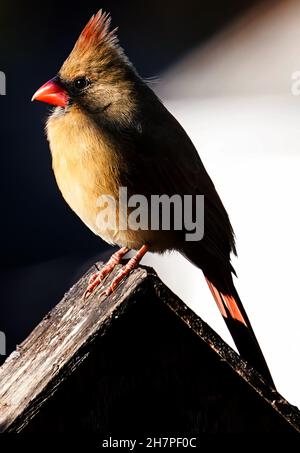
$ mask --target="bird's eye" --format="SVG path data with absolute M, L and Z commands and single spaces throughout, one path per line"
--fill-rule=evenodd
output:
M 75 79 L 73 83 L 74 88 L 78 91 L 85 89 L 89 84 L 90 83 L 88 79 L 85 77 L 82 77 Z

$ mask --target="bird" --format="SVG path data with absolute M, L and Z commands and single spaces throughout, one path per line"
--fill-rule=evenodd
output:
M 215 301 L 241 355 L 269 384 L 275 387 L 271 374 L 233 281 L 234 269 L 231 263 L 231 254 L 236 254 L 235 235 L 226 210 L 210 177 L 193 143 L 183 128 L 154 92 L 148 82 L 143 80 L 120 46 L 116 28 L 112 29 L 110 15 L 101 10 L 94 14 L 83 29 L 73 48 L 56 75 L 35 92 L 32 99 L 48 103 L 53 107 L 46 123 L 46 133 L 52 157 L 52 166 L 58 187 L 63 197 L 70 207 L 93 232 L 110 244 L 121 247 L 111 257 L 104 267 L 91 277 L 84 295 L 87 299 L 130 250 L 136 250 L 135 255 L 121 268 L 104 294 L 108 295 L 115 290 L 123 279 L 136 267 L 147 252 L 162 253 L 169 251 L 177 251 L 202 271 Z M 148 199 L 154 194 L 171 196 L 175 194 L 195 196 L 201 194 L 204 198 L 204 234 L 200 241 L 187 241 L 184 229 L 120 228 L 119 224 L 109 227 L 98 221 L 99 207 L 99 197 L 108 195 L 117 201 L 120 187 L 125 187 L 129 194 L 141 194 Z M 196 207 L 193 200 L 192 210 Z

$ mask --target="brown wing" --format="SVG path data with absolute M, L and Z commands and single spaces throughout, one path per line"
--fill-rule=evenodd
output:
M 229 256 L 231 251 L 235 251 L 233 231 L 227 213 L 209 176 L 193 144 L 184 130 L 178 122 L 153 94 L 152 101 L 147 103 L 148 111 L 143 110 L 140 121 L 134 133 L 131 132 L 126 149 L 127 158 L 130 162 L 129 169 L 124 182 L 133 193 L 139 193 L 149 196 L 153 194 L 168 194 L 192 195 L 199 194 L 204 195 L 205 217 L 204 221 L 205 229 L 204 238 L 199 244 L 182 242 L 181 250 L 192 261 L 197 264 L 196 258 L 200 253 L 200 247 L 202 255 L 211 256 L 229 266 Z M 199 261 L 198 266 L 203 267 Z

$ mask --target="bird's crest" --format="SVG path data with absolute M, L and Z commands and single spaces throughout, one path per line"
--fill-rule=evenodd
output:
M 104 77 L 112 79 L 114 77 L 120 80 L 120 68 L 129 63 L 119 45 L 116 33 L 116 29 L 110 30 L 110 15 L 100 10 L 97 14 L 93 15 L 82 31 L 71 52 L 63 64 L 59 72 L 62 79 L 71 80 L 84 74 L 89 74 L 90 78 L 96 77 L 101 69 L 102 81 Z M 120 65 L 121 60 L 123 65 Z
M 117 28 L 110 31 L 110 27 L 111 19 L 109 14 L 104 12 L 101 8 L 97 14 L 93 15 L 84 28 L 79 37 L 75 45 L 76 50 L 81 51 L 81 52 L 93 48 L 98 47 L 104 44 L 112 45 L 116 45 L 118 41 L 116 34 Z

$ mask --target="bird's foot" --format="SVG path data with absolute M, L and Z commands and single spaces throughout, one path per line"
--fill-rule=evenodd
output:
M 127 264 L 122 267 L 107 289 L 100 294 L 100 298 L 103 295 L 107 296 L 106 297 L 112 293 L 118 286 L 123 279 L 130 274 L 131 271 L 136 268 L 145 254 L 148 250 L 150 248 L 146 245 L 143 245 L 135 255 L 129 260 Z
M 122 247 L 121 249 L 114 253 L 104 267 L 99 271 L 98 271 L 91 276 L 89 280 L 88 285 L 83 297 L 86 299 L 90 296 L 97 286 L 99 286 L 106 276 L 113 270 L 116 265 L 120 263 L 123 257 L 128 253 L 129 249 L 126 247 Z

